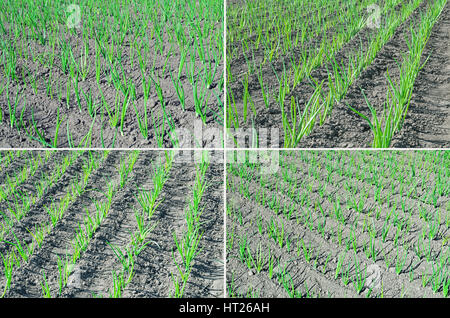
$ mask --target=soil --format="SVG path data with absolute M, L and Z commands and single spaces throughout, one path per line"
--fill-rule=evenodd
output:
M 86 249 L 76 263 L 67 286 L 63 288 L 62 293 L 58 294 L 58 257 L 64 259 L 66 253 L 72 250 L 71 244 L 79 223 L 84 221 L 87 212 L 95 211 L 93 199 L 102 197 L 109 181 L 118 182 L 119 178 L 116 168 L 122 157 L 128 156 L 131 152 L 111 151 L 90 176 L 87 188 L 69 207 L 64 216 L 45 237 L 41 247 L 37 247 L 28 261 L 14 270 L 10 289 L 6 292 L 5 297 L 41 297 L 44 271 L 53 297 L 108 297 L 113 285 L 112 272 L 121 270 L 122 266 L 112 250 L 111 245 L 122 248 L 129 244 L 131 233 L 138 230 L 134 212 L 139 206 L 137 199 L 137 189 L 152 189 L 152 165 L 163 156 L 163 152 L 153 151 L 141 152 L 126 185 L 114 195 L 110 211 L 94 234 Z M 171 297 L 174 287 L 171 278 L 171 272 L 176 273 L 176 268 L 173 261 L 172 254 L 176 249 L 172 233 L 182 234 L 185 229 L 184 212 L 192 195 L 192 189 L 195 179 L 195 163 L 175 162 L 159 198 L 160 203 L 153 217 L 155 227 L 149 235 L 149 243 L 135 260 L 134 275 L 121 297 Z M 206 173 L 208 187 L 200 204 L 203 209 L 201 219 L 203 234 L 199 247 L 200 251 L 194 260 L 193 268 L 183 297 L 223 297 L 223 291 L 223 187 L 223 164 L 212 161 Z M 57 202 L 67 192 L 70 181 L 81 175 L 81 166 L 88 153 L 83 153 L 41 200 L 35 203 L 30 210 L 20 222 L 14 222 L 12 229 L 17 237 L 24 242 L 31 243 L 32 239 L 27 229 L 34 229 L 36 225 L 50 221 L 44 207 L 53 201 Z M 5 255 L 13 249 L 12 245 L 5 242 L 13 239 L 8 236 L 0 244 L 0 252 Z M 30 179 L 20 186 L 20 190 L 32 190 L 35 179 Z M 58 151 L 53 155 L 56 162 L 69 153 L 68 151 Z M 4 287 L 5 281 L 3 269 L 0 284 Z M 102 151 L 91 152 L 100 158 Z M 9 199 L 3 203 L 3 208 L 12 202 Z M 214 153 L 213 158 L 221 157 L 219 153 Z M 7 172 L 1 171 L 3 177 Z
M 445 242 L 450 232 L 448 227 L 441 223 L 438 234 L 429 244 L 433 255 L 429 263 L 423 255 L 420 259 L 415 251 L 423 229 L 427 228 L 427 223 L 419 214 L 426 210 L 430 218 L 444 217 L 448 199 L 441 196 L 435 206 L 422 201 L 425 195 L 421 192 L 412 195 L 406 202 L 407 211 L 403 213 L 392 203 L 406 197 L 399 189 L 398 175 L 395 179 L 383 177 L 380 182 L 388 189 L 394 188 L 393 199 L 380 205 L 374 200 L 373 179 L 368 171 L 358 175 L 361 170 L 356 165 L 367 166 L 367 162 L 372 160 L 384 163 L 384 159 L 370 153 L 354 152 L 352 156 L 357 158 L 357 162 L 350 162 L 350 152 L 341 151 L 338 155 L 324 152 L 299 151 L 289 152 L 282 151 L 279 172 L 268 176 L 254 174 L 247 180 L 228 170 L 227 175 L 227 285 L 228 296 L 259 297 L 386 297 L 390 298 L 409 297 L 443 297 L 441 288 L 435 293 L 429 284 L 423 285 L 423 281 L 439 261 L 439 256 L 445 257 Z M 368 190 L 362 213 L 346 206 L 347 199 L 353 197 L 347 189 L 347 184 L 355 188 L 358 197 Z M 258 252 L 262 251 L 262 266 L 259 272 L 254 265 L 248 266 L 239 256 L 245 237 L 254 261 L 258 258 Z M 423 154 L 415 152 L 397 152 L 384 154 L 401 162 L 421 162 Z M 385 240 L 381 240 L 381 231 L 393 208 L 398 214 L 398 222 L 388 233 Z M 438 161 L 425 168 L 415 177 L 419 180 L 428 168 L 434 171 L 427 182 L 427 189 L 432 188 L 441 168 Z M 340 197 L 345 226 L 338 222 L 334 215 L 333 205 L 329 198 Z M 375 245 L 377 253 L 374 259 L 367 249 L 370 238 L 367 231 L 368 225 L 377 230 Z M 365 271 L 367 278 L 360 294 L 355 291 L 357 265 Z M 346 175 L 340 176 L 336 169 L 330 174 L 325 168 L 331 157 L 352 177 Z M 284 239 L 282 244 L 271 237 L 268 230 L 270 224 L 275 224 L 279 230 L 283 229 Z M 410 231 L 401 237 L 400 244 L 396 248 L 396 227 L 409 223 Z M 284 206 L 294 208 L 291 216 L 282 212 Z M 273 274 L 271 278 L 269 260 L 273 257 Z M 251 172 L 251 166 L 241 166 L 242 171 Z M 279 202 L 280 210 L 271 205 L 275 199 Z M 380 209 L 378 219 L 374 214 L 378 205 Z M 317 203 L 321 205 L 325 216 L 318 210 Z M 440 153 L 446 165 L 449 159 Z M 340 261 L 343 269 L 336 274 Z M 266 204 L 257 198 L 266 197 Z M 402 259 L 404 267 L 398 266 Z M 347 269 L 349 274 L 347 278 L 344 274 Z M 286 176 L 292 183 L 284 181 Z M 388 192 L 382 191 L 383 198 Z M 264 186 L 259 182 L 265 179 Z M 324 223 L 324 230 L 319 230 Z

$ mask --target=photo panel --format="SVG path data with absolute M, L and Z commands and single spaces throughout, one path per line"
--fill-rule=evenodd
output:
M 312 150 L 276 151 L 242 151 L 228 152 L 226 181 L 227 193 L 226 245 L 227 297 L 290 298 L 448 298 L 450 282 L 450 243 L 450 151 L 354 151 L 336 150 L 316 151 Z
M 224 110 L 224 0 L 193 1 L 189 0 L 103 1 L 85 0 L 37 1 L 7 0 L 0 4 L 0 124 L 0 148 L 164 148 L 223 147 Z
M 193 152 L 163 151 L 0 151 L 0 253 L 2 260 L 0 267 L 0 297 L 8 298 L 222 298 L 224 289 L 224 269 L 223 254 L 224 228 L 223 153 L 204 151 Z

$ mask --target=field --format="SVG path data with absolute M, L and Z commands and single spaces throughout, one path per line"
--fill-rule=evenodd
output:
M 46 147 L 70 148 L 81 146 L 85 148 L 177 147 L 182 138 L 180 128 L 191 132 L 197 127 L 223 129 L 224 112 L 223 101 L 224 75 L 223 0 L 198 1 L 192 0 L 171 1 L 167 0 L 104 0 L 64 0 L 60 1 L 38 0 L 7 0 L 0 3 L 0 146 L 8 148 L 23 147 L 27 148 Z
M 292 148 L 359 148 L 366 147 L 437 148 L 450 146 L 450 97 L 449 93 L 450 65 L 450 6 L 446 0 L 368 0 L 358 1 L 316 0 L 259 0 L 255 1 L 233 0 L 227 2 L 227 41 L 226 45 L 227 107 L 226 125 L 232 143 L 245 147 L 236 136 L 240 130 L 253 128 L 256 135 L 261 128 L 279 130 L 279 136 L 269 136 L 271 147 Z
M 450 273 L 450 152 L 445 151 L 280 151 L 278 171 L 272 174 L 260 173 L 262 165 L 249 159 L 246 163 L 227 163 L 227 223 L 226 227 L 227 291 L 229 297 L 382 297 L 389 298 L 412 297 L 449 297 Z
M 180 152 L 145 151 L 4 151 L 0 152 L 0 297 L 69 297 L 223 297 L 223 164 L 215 164 L 220 153 L 210 152 L 197 153 L 198 160 L 181 159 Z

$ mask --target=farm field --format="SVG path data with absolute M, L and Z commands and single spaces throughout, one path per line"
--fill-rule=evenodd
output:
M 387 298 L 414 297 L 449 297 L 450 275 L 450 151 L 316 151 L 280 151 L 278 171 L 272 174 L 261 174 L 261 164 L 249 162 L 243 163 L 228 163 L 226 180 L 227 194 L 226 246 L 227 296 L 232 297 L 381 297 Z
M 223 164 L 217 164 L 218 152 L 200 152 L 196 161 L 182 162 L 177 151 L 56 151 L 0 151 L 0 296 L 5 298 L 104 297 L 223 297 L 223 222 Z
M 227 57 L 226 61 L 227 83 L 227 118 L 228 138 L 238 146 L 243 147 L 236 136 L 240 130 L 254 128 L 256 135 L 260 129 L 276 129 L 280 134 L 267 143 L 276 148 L 386 148 L 390 147 L 413 148 L 444 148 L 450 146 L 450 98 L 448 85 L 450 57 L 450 4 L 445 0 L 381 0 L 347 1 L 329 0 L 313 1 L 309 0 L 255 1 L 233 0 L 227 2 Z
M 170 1 L 70 0 L 55 1 L 41 0 L 7 0 L 0 3 L 0 146 L 4 148 L 72 148 L 80 146 L 84 148 L 170 148 L 179 146 L 181 129 L 193 132 L 195 127 L 223 129 L 224 112 L 223 101 L 224 75 L 223 0 L 198 1 L 192 0 Z M 200 144 L 217 140 L 201 140 Z

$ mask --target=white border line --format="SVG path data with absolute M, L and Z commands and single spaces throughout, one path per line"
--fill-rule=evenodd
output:
M 209 151 L 224 151 L 224 148 L 196 148 L 190 147 L 188 148 L 0 148 L 0 151 L 204 151 L 202 150 Z
M 340 151 L 437 151 L 439 150 L 446 151 L 450 150 L 450 148 L 266 148 L 215 148 L 204 148 L 191 147 L 187 148 L 0 148 L 0 151 L 204 151 L 255 151 L 327 151 L 331 150 Z
M 223 282 L 224 280 L 223 289 L 223 298 L 227 298 L 226 289 L 227 291 L 227 281 L 226 277 L 227 269 L 226 246 L 227 232 L 227 216 L 226 212 L 227 200 L 226 177 L 226 164 L 227 158 L 226 154 L 227 150 L 227 133 L 226 129 L 227 125 L 227 111 L 226 107 L 227 103 L 227 80 L 226 65 L 227 61 L 226 56 L 227 41 L 226 37 L 227 21 L 226 17 L 227 15 L 227 0 L 223 0 L 224 5 L 223 28 L 223 39 L 224 43 L 223 52 L 224 68 L 223 72 L 224 80 L 224 98 L 223 96 L 224 104 L 224 112 L 223 135 L 223 154 L 224 158 L 223 163 L 223 188 L 224 194 L 223 201 L 224 199 L 223 210 L 223 262 L 224 266 L 223 271 Z

